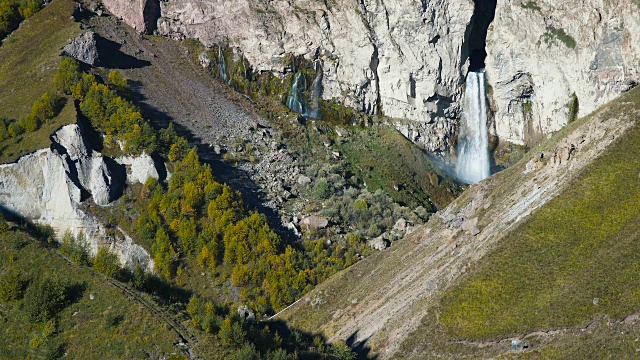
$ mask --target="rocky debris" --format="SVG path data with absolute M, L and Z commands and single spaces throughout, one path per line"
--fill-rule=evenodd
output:
M 139 183 L 144 184 L 148 179 L 153 178 L 159 180 L 164 180 L 161 176 L 154 160 L 151 156 L 143 152 L 141 155 L 135 157 L 131 156 L 120 157 L 115 159 L 117 163 L 127 166 L 127 183 Z M 160 172 L 166 173 L 166 169 L 161 169 Z
M 389 247 L 391 243 L 390 241 L 381 236 L 375 238 L 368 241 L 367 245 L 376 250 L 381 251 Z
M 63 55 L 74 58 L 84 63 L 92 66 L 96 65 L 99 60 L 99 57 L 95 35 L 94 31 L 88 31 L 83 33 L 70 41 L 70 43 L 63 48 Z
M 305 217 L 300 221 L 300 225 L 302 229 L 306 231 L 321 230 L 326 228 L 329 224 L 329 220 L 324 217 L 316 215 L 312 215 Z
M 486 65 L 488 80 L 493 89 L 492 100 L 494 106 L 497 135 L 503 139 L 522 144 L 537 136 L 558 130 L 571 119 L 570 104 L 574 93 L 579 102 L 579 116 L 584 116 L 629 89 L 630 85 L 640 82 L 640 68 L 637 64 L 640 57 L 640 8 L 631 0 L 618 1 L 614 7 L 600 1 L 567 0 L 561 3 L 551 0 L 539 0 L 535 2 L 538 10 L 524 7 L 520 2 L 498 0 L 495 19 L 487 36 L 488 54 Z M 574 12 L 577 7 L 585 10 L 578 13 Z
M 97 205 L 107 205 L 116 197 L 126 178 L 119 176 L 120 170 L 116 162 L 91 149 L 84 140 L 83 133 L 77 124 L 64 126 L 51 136 L 52 144 L 50 148 L 42 149 L 21 158 L 15 163 L 0 165 L 0 202 L 3 208 L 28 220 L 52 226 L 60 239 L 67 230 L 76 235 L 83 231 L 87 240 L 90 252 L 95 255 L 100 247 L 107 246 L 119 257 L 121 264 L 132 268 L 139 264 L 148 270 L 153 272 L 153 262 L 147 252 L 141 246 L 137 245 L 120 229 L 109 231 L 96 219 L 81 209 L 81 204 L 91 196 Z
M 238 316 L 244 321 L 252 322 L 256 320 L 255 313 L 246 305 L 242 305 L 238 307 L 237 312 Z
M 478 217 L 475 217 L 471 219 L 466 221 L 465 221 L 461 224 L 460 229 L 468 233 L 472 236 L 474 236 L 480 233 L 480 231 L 477 225 L 478 225 Z

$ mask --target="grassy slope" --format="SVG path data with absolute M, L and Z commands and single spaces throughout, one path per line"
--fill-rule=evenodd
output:
M 180 352 L 174 345 L 180 339 L 148 310 L 133 300 L 126 297 L 117 289 L 108 284 L 101 275 L 98 275 L 88 268 L 71 265 L 41 244 L 22 232 L 9 232 L 0 235 L 0 271 L 17 270 L 24 279 L 30 279 L 39 274 L 57 274 L 72 284 L 82 284 L 85 288 L 79 299 L 65 308 L 57 317 L 57 332 L 54 339 L 63 344 L 64 350 L 72 359 L 113 358 L 131 359 L 140 358 L 157 358 Z M 0 304 L 0 358 L 24 358 L 29 354 L 37 354 L 39 350 L 33 349 L 29 343 L 34 336 L 41 333 L 43 325 L 30 323 L 20 309 L 20 302 Z M 107 316 L 119 317 L 117 325 L 111 326 L 106 323 Z M 8 261 L 12 253 L 15 261 Z
M 640 309 L 640 200 L 640 145 L 640 126 L 636 125 L 599 158 L 595 160 L 567 190 L 534 214 L 516 230 L 510 233 L 499 248 L 485 257 L 473 274 L 449 292 L 443 300 L 441 319 L 453 336 L 478 339 L 505 336 L 542 329 L 583 325 L 596 315 L 603 314 L 618 318 Z M 635 100 L 640 104 L 640 93 L 636 92 Z M 594 305 L 593 298 L 600 298 L 599 305 Z M 620 111 L 633 111 L 634 105 Z
M 376 129 L 358 129 L 353 131 L 353 135 L 339 147 L 347 160 L 356 172 L 367 184 L 368 188 L 375 190 L 384 189 L 397 201 L 412 206 L 428 204 L 430 200 L 439 207 L 447 206 L 455 197 L 456 187 L 454 183 L 438 170 L 428 155 L 394 129 L 386 127 L 381 127 Z M 398 191 L 393 187 L 398 185 Z
M 53 89 L 53 78 L 60 61 L 60 49 L 74 36 L 80 32 L 78 24 L 71 18 L 75 3 L 70 0 L 55 0 L 35 15 L 23 22 L 20 28 L 13 32 L 0 47 L 0 115 L 5 115 L 19 120 L 31 112 L 31 104 L 45 92 Z M 49 137 L 54 130 L 77 119 L 73 103 L 69 101 L 58 116 L 36 132 L 19 136 L 0 143 L 0 162 L 4 163 L 17 160 L 21 156 L 50 145 Z
M 59 56 L 61 48 L 68 43 L 69 39 L 80 33 L 79 24 L 74 22 L 72 18 L 75 3 L 70 0 L 55 0 L 35 15 L 23 22 L 20 28 L 6 38 L 0 49 L 0 114 L 6 115 L 18 119 L 30 113 L 31 104 L 45 92 L 53 88 L 53 78 L 61 58 Z
M 480 358 L 508 352 L 511 338 L 519 337 L 534 348 L 523 358 L 603 358 L 614 355 L 618 358 L 630 358 L 635 352 L 639 332 L 636 322 L 622 321 L 626 316 L 640 311 L 640 166 L 640 124 L 637 123 L 580 173 L 565 191 L 533 214 L 509 234 L 440 299 L 439 305 L 422 320 L 422 324 L 405 342 L 396 357 L 422 358 L 429 353 L 458 358 Z M 606 109 L 611 117 L 629 114 L 637 120 L 640 116 L 640 88 L 635 90 Z M 554 138 L 566 136 L 574 126 L 559 132 Z M 557 333 L 545 334 L 553 329 L 563 329 Z

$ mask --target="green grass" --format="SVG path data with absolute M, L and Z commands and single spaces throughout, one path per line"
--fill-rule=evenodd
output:
M 77 119 L 76 111 L 72 100 L 69 99 L 57 117 L 42 125 L 42 127 L 33 133 L 26 133 L 13 138 L 8 139 L 0 143 L 0 163 L 16 162 L 20 157 L 31 153 L 39 149 L 49 147 L 51 143 L 50 136 L 61 127 L 67 124 L 75 123 Z
M 640 310 L 640 145 L 640 125 L 635 125 L 625 135 L 607 149 L 605 153 L 586 168 L 567 190 L 532 215 L 501 242 L 500 246 L 482 259 L 469 276 L 453 287 L 442 299 L 440 319 L 450 337 L 477 339 L 500 338 L 542 329 L 582 326 L 598 315 L 605 314 L 615 319 Z M 633 114 L 640 102 L 638 90 L 624 100 L 632 100 L 632 106 L 616 104 L 610 115 Z M 594 306 L 594 298 L 601 300 Z
M 70 283 L 84 287 L 77 299 L 67 306 L 56 316 L 57 330 L 50 340 L 62 345 L 69 358 L 76 359 L 108 358 L 115 359 L 158 358 L 181 352 L 174 344 L 180 339 L 146 308 L 126 297 L 117 289 L 108 284 L 104 279 L 89 268 L 70 265 L 45 246 L 19 231 L 10 231 L 0 235 L 0 271 L 14 270 L 19 272 L 24 280 L 28 280 L 39 274 L 57 274 Z M 29 355 L 36 358 L 45 350 L 31 348 L 30 341 L 33 337 L 42 332 L 43 324 L 29 322 L 21 308 L 21 301 L 0 304 L 0 358 L 7 359 L 25 358 Z M 112 324 L 108 323 L 107 318 L 118 319 Z
M 60 60 L 60 50 L 69 40 L 80 32 L 79 25 L 71 17 L 76 3 L 71 0 L 54 0 L 43 9 L 22 23 L 21 27 L 8 36 L 0 47 L 0 115 L 5 115 L 18 120 L 30 112 L 32 103 L 45 92 L 53 88 L 53 77 L 58 67 Z
M 440 207 L 446 206 L 454 199 L 457 192 L 456 184 L 438 170 L 428 155 L 394 129 L 387 127 L 364 129 L 354 127 L 351 136 L 338 147 L 358 177 L 364 180 L 369 190 L 384 189 L 395 201 L 415 207 L 421 205 L 429 208 L 429 199 Z

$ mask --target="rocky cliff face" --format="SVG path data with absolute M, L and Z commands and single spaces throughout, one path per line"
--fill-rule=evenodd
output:
M 127 177 L 125 166 L 91 149 L 84 140 L 83 133 L 78 125 L 72 124 L 63 127 L 52 135 L 52 146 L 23 157 L 16 163 L 0 165 L 0 204 L 2 208 L 34 222 L 52 226 L 59 236 L 70 230 L 75 235 L 81 232 L 85 233 L 91 253 L 96 254 L 99 247 L 107 246 L 119 256 L 122 265 L 132 267 L 139 263 L 152 272 L 153 262 L 146 251 L 119 229 L 110 232 L 96 219 L 80 209 L 81 203 L 91 198 L 97 205 L 106 206 L 120 195 Z M 149 170 L 143 170 L 144 166 L 139 166 L 137 177 L 131 181 L 147 181 L 143 174 L 153 176 Z M 144 155 L 135 161 L 140 165 L 148 164 Z
M 159 0 L 103 0 L 104 5 L 116 16 L 119 17 L 129 25 L 139 32 L 150 34 L 156 29 L 157 22 L 160 12 Z
M 633 0 L 596 0 L 567 2 L 508 0 L 492 0 L 417 1 L 413 0 L 341 0 L 330 2 L 303 0 L 293 1 L 166 0 L 159 4 L 161 11 L 157 23 L 158 33 L 178 39 L 197 38 L 207 45 L 225 44 L 244 54 L 255 70 L 282 74 L 291 70 L 286 56 L 293 55 L 322 60 L 324 76 L 324 99 L 336 99 L 347 105 L 371 114 L 381 112 L 390 117 L 410 120 L 396 123 L 398 128 L 406 137 L 432 151 L 449 150 L 461 114 L 462 86 L 469 66 L 484 67 L 484 57 L 475 65 L 468 60 L 474 51 L 484 53 L 485 41 L 488 54 L 486 61 L 487 77 L 492 88 L 488 94 L 494 114 L 496 134 L 502 139 L 517 143 L 534 142 L 542 135 L 559 129 L 572 118 L 571 107 L 579 102 L 579 115 L 585 115 L 639 82 L 640 8 Z M 133 6 L 128 0 L 105 0 L 105 6 L 140 31 L 140 25 L 152 17 L 143 3 Z
M 498 0 L 495 17 L 487 37 L 487 76 L 492 87 L 497 136 L 516 143 L 524 143 L 539 136 L 559 129 L 571 119 L 571 106 L 577 98 L 580 116 L 588 114 L 640 81 L 640 5 L 630 0 L 553 1 L 549 0 L 528 1 Z
M 302 56 L 310 60 L 320 59 L 323 63 L 324 81 L 323 99 L 336 99 L 347 105 L 371 114 L 381 111 L 388 116 L 416 120 L 403 127 L 405 134 L 433 151 L 447 149 L 459 115 L 460 85 L 464 82 L 465 64 L 468 56 L 464 43 L 473 10 L 472 0 L 430 1 L 402 0 L 398 1 L 368 0 L 364 1 L 340 0 L 336 2 L 302 1 L 270 1 L 172 0 L 160 2 L 161 16 L 158 21 L 158 33 L 175 38 L 197 38 L 206 45 L 226 44 L 243 53 L 256 71 L 272 71 L 280 75 L 291 70 L 287 55 Z M 109 0 L 104 2 L 110 11 L 136 27 L 145 16 L 137 8 L 125 7 L 126 0 Z

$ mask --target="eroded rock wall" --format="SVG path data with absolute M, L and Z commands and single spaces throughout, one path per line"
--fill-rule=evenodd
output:
M 74 124 L 64 126 L 51 136 L 52 144 L 50 148 L 42 149 L 21 158 L 15 163 L 0 165 L 0 205 L 3 209 L 34 222 L 52 226 L 60 238 L 68 231 L 75 235 L 84 233 L 91 253 L 95 255 L 100 247 L 106 246 L 118 256 L 123 266 L 133 267 L 139 264 L 148 270 L 153 272 L 153 262 L 145 249 L 135 243 L 120 229 L 109 230 L 95 218 L 81 209 L 80 204 L 92 198 L 97 205 L 106 206 L 119 196 L 127 179 L 124 167 L 111 159 L 91 149 L 86 142 L 79 125 Z M 153 176 L 153 171 L 146 172 L 129 181 L 146 181 L 145 176 Z M 144 154 L 141 161 L 131 160 L 135 163 L 146 163 Z
M 489 55 L 486 61 L 488 80 L 494 89 L 491 95 L 494 106 L 497 134 L 500 138 L 521 144 L 534 140 L 544 134 L 558 130 L 570 120 L 574 92 L 579 104 L 579 117 L 588 114 L 640 81 L 640 6 L 633 0 L 554 1 L 550 0 L 523 1 L 517 0 L 498 0 L 495 19 L 488 34 L 487 45 Z
M 371 114 L 380 112 L 395 118 L 407 118 L 415 121 L 404 133 L 433 151 L 446 149 L 459 115 L 460 86 L 464 81 L 466 56 L 464 42 L 468 25 L 473 13 L 472 0 L 432 1 L 400 0 L 396 1 L 370 0 L 340 0 L 335 2 L 278 0 L 274 1 L 171 0 L 161 2 L 161 17 L 158 22 L 158 33 L 175 38 L 197 38 L 209 47 L 221 43 L 228 44 L 244 54 L 256 71 L 287 72 L 290 65 L 286 59 L 288 54 L 322 60 L 324 76 L 324 99 L 336 99 L 344 104 Z

